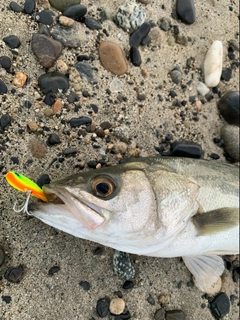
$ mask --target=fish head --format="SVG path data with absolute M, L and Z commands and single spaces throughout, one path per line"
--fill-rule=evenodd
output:
M 144 245 L 147 245 L 146 237 L 154 233 L 158 226 L 158 222 L 155 193 L 144 171 L 145 163 L 126 163 L 121 165 L 108 168 L 104 168 L 71 176 L 43 187 L 44 193 L 48 199 L 48 203 L 37 203 L 29 205 L 29 212 L 34 216 L 40 219 L 44 222 L 52 226 L 75 236 L 118 248 L 117 243 L 121 242 L 121 249 L 124 241 L 126 245 L 135 241 L 145 241 Z

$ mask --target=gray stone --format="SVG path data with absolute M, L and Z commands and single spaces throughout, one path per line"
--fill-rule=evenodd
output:
M 97 74 L 93 67 L 86 62 L 84 61 L 82 62 L 78 62 L 75 66 L 75 67 L 79 73 L 82 79 L 86 80 L 88 82 L 95 84 L 99 82 L 100 80 L 97 76 Z
M 86 40 L 86 35 L 84 31 L 84 30 L 80 24 L 75 24 L 72 28 L 68 28 L 63 26 L 59 24 L 55 24 L 52 30 L 52 34 L 53 38 L 59 41 L 64 45 L 72 48 L 76 48 L 83 44 Z
M 73 5 L 81 3 L 80 2 L 80 0 L 49 0 L 50 3 L 52 7 L 53 7 L 58 10 L 62 12 L 67 8 Z
M 130 259 L 130 255 L 127 253 L 115 250 L 113 258 L 113 262 L 114 270 L 115 274 L 117 275 L 124 280 L 130 280 L 134 278 L 135 274 L 135 270 L 134 265 L 131 258 Z
M 181 72 L 179 70 L 173 69 L 175 70 L 172 70 L 170 74 L 173 82 L 177 84 L 179 84 L 181 82 L 182 76 Z
M 239 127 L 238 127 L 234 125 L 224 125 L 221 129 L 221 138 L 224 142 L 224 148 L 225 150 L 232 159 L 237 162 L 240 161 L 240 154 L 239 137 L 240 131 Z

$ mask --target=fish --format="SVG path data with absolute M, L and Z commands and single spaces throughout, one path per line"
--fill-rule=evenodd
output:
M 80 238 L 85 239 L 125 252 L 140 255 L 165 258 L 182 257 L 189 271 L 193 274 L 196 286 L 202 291 L 207 292 L 212 288 L 224 271 L 224 262 L 220 255 L 230 255 L 239 253 L 239 170 L 237 166 L 218 162 L 199 159 L 167 157 L 155 156 L 130 160 L 118 165 L 84 172 L 70 176 L 42 187 L 48 202 L 44 203 L 31 203 L 28 207 L 30 214 L 53 227 Z

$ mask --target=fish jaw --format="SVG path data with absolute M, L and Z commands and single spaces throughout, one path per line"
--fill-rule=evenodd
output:
M 30 205 L 30 214 L 39 218 L 49 224 L 47 221 L 48 220 L 52 221 L 51 225 L 55 226 L 55 222 L 59 217 L 62 222 L 61 216 L 65 216 L 69 219 L 71 218 L 77 225 L 81 225 L 89 230 L 93 230 L 97 228 L 104 223 L 105 219 L 102 214 L 102 209 L 93 204 L 86 202 L 82 199 L 71 195 L 66 188 L 61 188 L 54 186 L 52 187 L 48 186 L 44 188 L 44 193 L 48 199 L 49 203 L 39 205 L 35 204 Z

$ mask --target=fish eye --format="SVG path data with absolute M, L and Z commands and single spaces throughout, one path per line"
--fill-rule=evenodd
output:
M 111 178 L 107 177 L 95 177 L 91 182 L 92 191 L 96 194 L 95 195 L 101 198 L 105 198 L 112 194 L 115 189 L 115 184 L 113 180 Z

